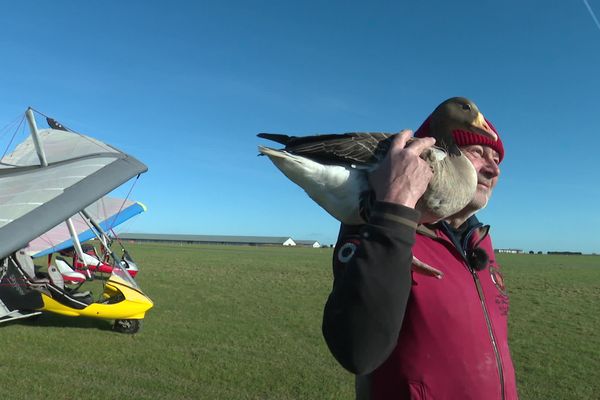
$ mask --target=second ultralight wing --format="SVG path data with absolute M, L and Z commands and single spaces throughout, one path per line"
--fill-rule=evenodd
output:
M 106 232 L 135 216 L 146 211 L 146 207 L 142 203 L 105 196 L 84 209 L 94 220 L 98 222 L 101 228 Z M 48 232 L 30 242 L 26 250 L 28 254 L 35 258 L 66 249 L 73 246 L 73 241 L 66 223 L 61 223 Z M 93 231 L 81 216 L 78 214 L 71 218 L 74 227 L 78 237 L 78 241 L 82 243 L 95 237 L 95 235 Z

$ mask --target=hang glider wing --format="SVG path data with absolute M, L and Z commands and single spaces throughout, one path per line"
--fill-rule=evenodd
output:
M 130 179 L 146 171 L 147 167 L 135 158 L 93 138 L 68 131 L 53 129 L 39 130 L 39 141 L 45 153 L 47 166 L 42 166 L 35 144 L 31 136 L 16 147 L 14 151 L 0 160 L 0 259 L 28 245 L 28 243 L 87 207 Z
M 133 217 L 145 211 L 146 207 L 142 203 L 105 196 L 84 209 L 100 226 L 106 233 L 115 227 Z M 66 223 L 61 223 L 41 236 L 31 241 L 25 251 L 34 258 L 60 251 L 73 246 L 73 241 Z M 73 224 L 79 240 L 82 243 L 95 237 L 94 232 L 81 216 L 78 214 L 70 218 Z

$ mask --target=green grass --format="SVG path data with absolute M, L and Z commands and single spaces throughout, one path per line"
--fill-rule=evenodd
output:
M 36 321 L 0 325 L 0 398 L 7 399 L 238 399 L 353 399 L 353 377 L 336 364 L 325 346 L 320 330 L 322 309 L 331 285 L 330 249 L 264 247 L 132 245 L 128 248 L 140 266 L 139 283 L 156 305 L 147 315 L 142 330 L 138 335 L 125 335 L 112 332 L 108 321 L 44 315 Z M 600 322 L 597 310 L 600 305 L 600 257 L 583 256 L 500 255 L 511 299 L 511 344 L 521 399 L 594 399 L 600 391 Z
M 520 255 L 502 255 L 498 260 L 504 267 L 511 298 L 510 325 L 510 342 L 516 369 L 517 380 L 520 394 L 523 399 L 600 399 L 600 256 Z
M 14 323 L 0 327 L 0 377 L 0 399 L 45 399 L 51 392 L 54 399 L 113 399 L 122 398 L 149 399 L 328 399 L 351 398 L 354 378 L 339 367 L 328 353 L 320 332 L 322 307 L 331 285 L 330 249 L 258 248 L 248 247 L 139 245 L 128 248 L 141 268 L 138 278 L 140 285 L 156 304 L 147 315 L 141 333 L 133 336 L 111 332 L 109 322 L 44 315 L 37 323 Z

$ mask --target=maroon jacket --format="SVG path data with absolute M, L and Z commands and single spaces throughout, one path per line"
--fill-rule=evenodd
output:
M 332 353 L 344 367 L 357 375 L 357 399 L 517 399 L 515 377 L 507 340 L 508 299 L 499 267 L 496 263 L 490 239 L 486 237 L 478 246 L 489 256 L 479 265 L 471 259 L 481 225 L 474 216 L 467 222 L 463 233 L 457 233 L 443 223 L 430 228 L 420 227 L 416 233 L 417 213 L 412 209 L 385 203 L 376 203 L 369 223 L 361 227 L 343 227 L 334 254 L 334 286 L 325 308 L 323 324 L 323 333 Z M 444 272 L 443 280 L 411 272 L 411 250 L 418 259 Z

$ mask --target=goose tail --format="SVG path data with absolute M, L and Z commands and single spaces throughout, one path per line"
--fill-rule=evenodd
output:
M 271 140 L 278 143 L 285 145 L 287 145 L 291 137 L 287 135 L 281 134 L 262 133 L 258 133 L 257 136 L 264 139 Z

